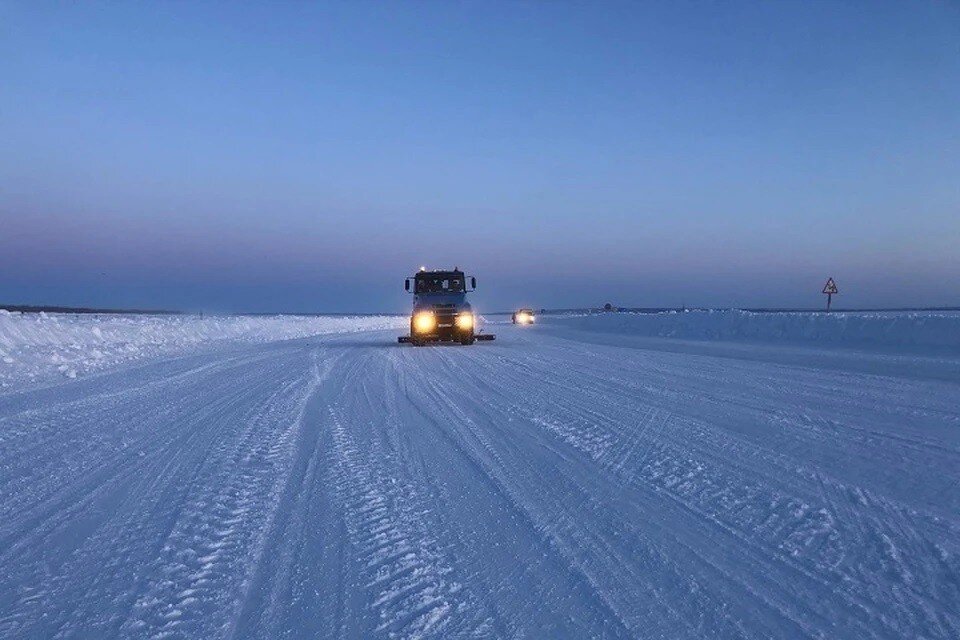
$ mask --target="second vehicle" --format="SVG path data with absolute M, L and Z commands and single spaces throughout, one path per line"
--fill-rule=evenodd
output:
M 533 309 L 523 308 L 513 313 L 512 318 L 513 324 L 533 324 L 535 321 L 535 314 Z

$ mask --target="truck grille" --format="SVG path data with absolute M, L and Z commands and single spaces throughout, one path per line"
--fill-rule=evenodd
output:
M 453 327 L 455 324 L 456 312 L 448 309 L 438 309 L 436 312 L 437 324 L 438 328 L 446 328 Z

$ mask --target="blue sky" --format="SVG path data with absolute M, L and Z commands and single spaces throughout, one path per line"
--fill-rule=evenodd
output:
M 0 302 L 255 311 L 370 311 L 407 309 L 401 281 L 419 265 L 463 267 L 480 279 L 479 308 L 588 306 L 610 301 L 628 306 L 817 306 L 824 278 L 836 277 L 843 306 L 958 305 L 960 295 L 960 7 L 947 2 L 614 3 L 92 3 L 80 4 L 21 2 L 0 6 Z

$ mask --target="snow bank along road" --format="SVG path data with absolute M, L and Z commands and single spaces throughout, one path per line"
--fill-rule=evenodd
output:
M 47 387 L 0 394 L 0 638 L 426 638 L 430 637 L 621 638 L 960 638 L 960 388 L 956 361 L 850 353 L 827 356 L 808 348 L 684 343 L 661 339 L 637 341 L 556 323 L 529 328 L 497 327 L 498 341 L 469 347 L 412 348 L 395 344 L 395 330 L 319 336 L 168 359 Z

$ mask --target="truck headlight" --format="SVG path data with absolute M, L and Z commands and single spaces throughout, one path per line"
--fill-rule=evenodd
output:
M 431 312 L 420 312 L 415 314 L 413 322 L 414 330 L 418 333 L 428 333 L 434 330 L 436 326 L 436 320 L 434 314 Z
M 464 312 L 459 314 L 456 318 L 455 323 L 458 328 L 464 330 L 469 330 L 473 328 L 474 324 L 474 318 L 472 314 L 468 312 Z

